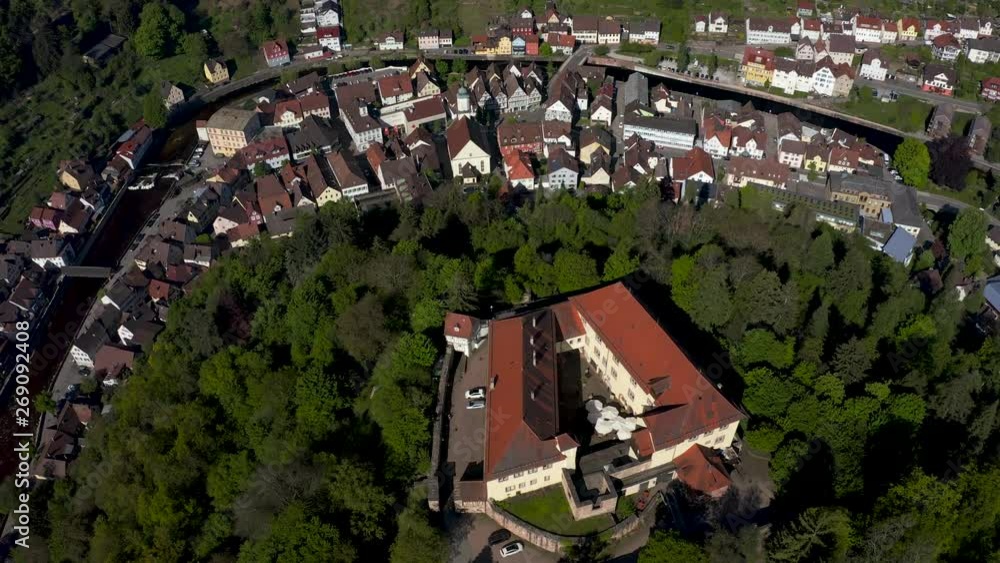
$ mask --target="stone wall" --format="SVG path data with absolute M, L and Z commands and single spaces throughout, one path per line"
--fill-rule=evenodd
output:
M 486 501 L 485 506 L 485 513 L 502 527 L 507 529 L 513 534 L 544 550 L 554 553 L 561 553 L 564 542 L 575 542 L 578 538 L 563 536 L 545 531 L 517 517 L 500 507 L 494 501 Z
M 586 518 L 610 514 L 616 510 L 618 496 L 614 486 L 607 474 L 602 473 L 602 477 L 609 492 L 601 495 L 592 501 L 581 500 L 572 479 L 573 473 L 567 469 L 563 469 L 561 483 L 574 519 L 581 520 Z
M 443 429 L 444 420 L 447 414 L 447 393 L 450 386 L 450 378 L 452 373 L 451 364 L 453 357 L 453 351 L 451 347 L 447 347 L 439 376 L 439 387 L 432 434 L 432 447 L 430 469 L 427 481 L 428 505 L 431 510 L 438 512 L 441 508 L 441 500 L 447 500 L 447 491 L 444 499 L 441 498 L 440 482 L 442 450 L 443 444 L 441 437 Z

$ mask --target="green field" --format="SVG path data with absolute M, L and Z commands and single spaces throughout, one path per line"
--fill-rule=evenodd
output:
M 870 96 L 861 95 L 859 99 L 837 104 L 835 108 L 847 113 L 911 133 L 916 133 L 924 131 L 933 106 L 916 98 L 904 95 L 899 97 L 899 101 L 892 103 L 885 103 Z
M 593 517 L 578 521 L 574 520 L 564 493 L 562 487 L 558 485 L 554 485 L 541 490 L 516 497 L 498 503 L 506 510 L 518 517 L 544 530 L 562 535 L 579 536 L 594 534 L 612 527 L 613 522 L 610 516 Z

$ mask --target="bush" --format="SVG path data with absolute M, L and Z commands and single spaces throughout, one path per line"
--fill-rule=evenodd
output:
M 606 56 L 609 52 L 609 48 L 605 45 L 598 45 L 595 49 L 594 51 L 595 55 L 602 56 Z

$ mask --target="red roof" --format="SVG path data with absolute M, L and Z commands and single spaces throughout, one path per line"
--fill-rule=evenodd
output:
M 341 33 L 341 29 L 338 25 L 333 27 L 318 27 L 316 31 L 317 39 L 330 38 L 339 38 Z
M 703 124 L 704 138 L 707 141 L 714 137 L 718 138 L 722 146 L 727 148 L 731 145 L 732 133 L 732 129 L 727 126 L 723 120 L 716 116 L 711 115 L 707 115 Z
M 547 35 L 546 42 L 559 47 L 574 47 L 576 42 L 574 35 L 566 34 L 548 33 Z
M 774 52 L 766 49 L 750 47 L 749 46 L 745 48 L 742 64 L 744 65 L 751 64 L 757 64 L 762 65 L 768 70 L 773 70 L 775 57 Z
M 154 300 L 165 300 L 169 299 L 172 286 L 168 283 L 160 280 L 152 279 L 149 284 L 147 290 L 150 296 Z
M 444 323 L 445 329 L 445 336 L 451 336 L 466 339 L 473 337 L 473 329 L 474 319 L 467 315 L 450 312 L 446 314 Z
M 298 118 L 302 118 L 302 111 L 301 102 L 297 99 L 291 99 L 287 100 L 282 100 L 275 105 L 274 112 L 275 117 L 280 121 L 283 114 L 287 112 L 291 112 Z
M 984 90 L 988 89 L 991 90 L 996 89 L 1000 89 L 1000 77 L 990 77 L 983 80 L 981 84 Z
M 672 159 L 671 174 L 672 178 L 677 181 L 686 180 L 700 173 L 704 173 L 713 178 L 715 177 L 713 162 L 709 154 L 699 147 L 694 147 L 687 152 L 684 157 L 680 157 Z
M 504 158 L 505 171 L 509 180 L 533 180 L 535 176 L 530 160 L 527 155 L 518 150 L 507 152 Z
M 270 41 L 264 43 L 261 48 L 266 58 L 270 60 L 283 57 L 289 54 L 287 43 L 281 39 Z
M 656 322 L 623 284 L 617 283 L 597 290 L 569 298 L 579 313 L 609 347 L 641 387 L 655 398 L 655 406 L 668 408 L 657 408 L 643 415 L 657 449 L 676 444 L 706 431 L 741 419 L 744 415 L 724 398 L 711 382 L 701 374 L 676 343 Z
M 384 77 L 377 82 L 380 97 L 384 99 L 388 97 L 396 97 L 407 94 L 413 94 L 413 86 L 408 74 L 403 74 Z
M 960 48 L 960 42 L 951 34 L 945 33 L 934 38 L 932 42 L 934 47 L 937 48 L 942 49 L 950 46 L 956 48 Z
M 694 490 L 712 496 L 720 496 L 730 487 L 731 481 L 726 470 L 718 456 L 703 446 L 696 444 L 672 461 L 676 467 L 677 477 L 689 487 Z

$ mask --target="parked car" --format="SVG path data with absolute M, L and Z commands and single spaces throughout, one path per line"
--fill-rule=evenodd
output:
M 465 394 L 466 399 L 485 399 L 485 387 L 477 387 L 467 390 Z
M 470 400 L 467 405 L 467 409 L 473 410 L 476 409 L 480 409 L 485 408 L 486 404 L 485 400 Z
M 507 544 L 503 547 L 500 552 L 501 556 L 505 558 L 514 555 L 523 551 L 523 544 L 518 541 Z
M 490 534 L 488 541 L 488 545 L 493 546 L 508 541 L 511 537 L 511 533 L 506 529 L 499 529 Z

